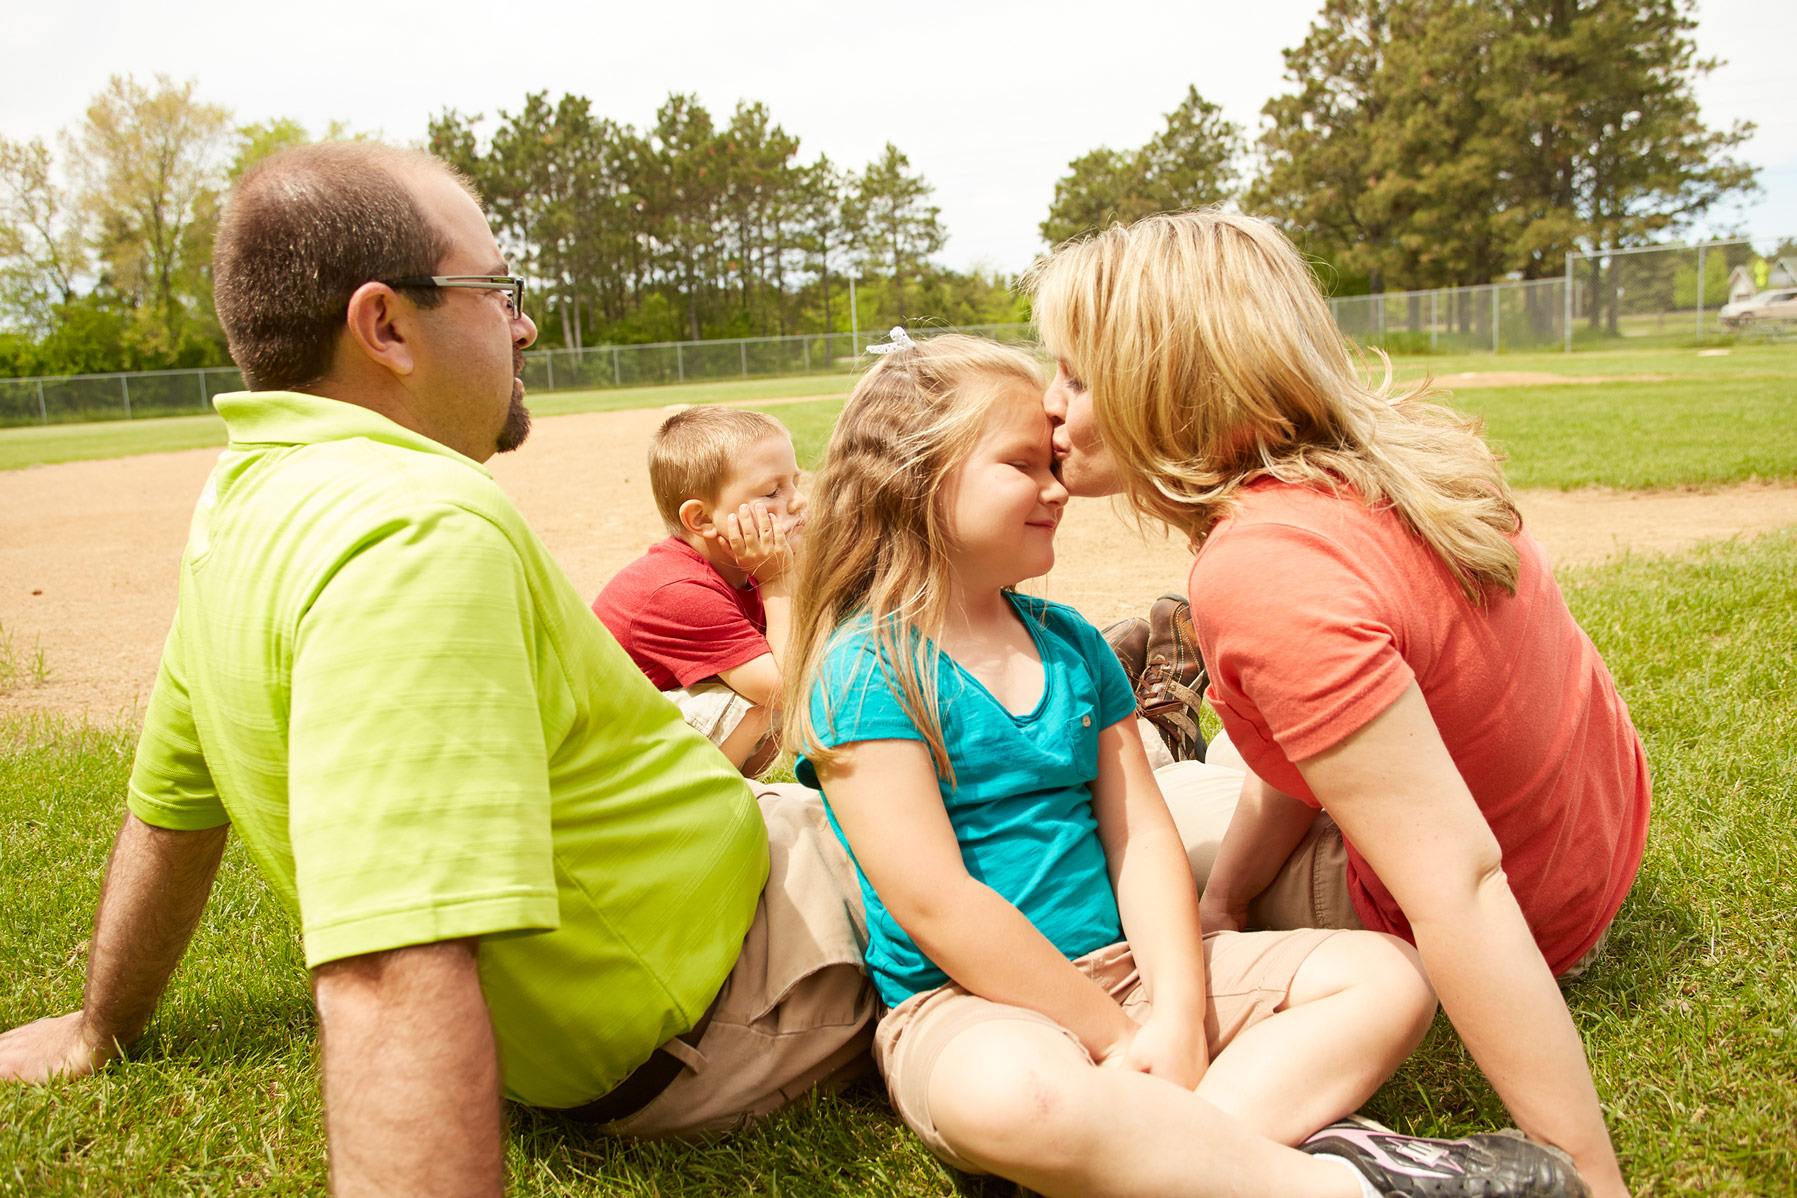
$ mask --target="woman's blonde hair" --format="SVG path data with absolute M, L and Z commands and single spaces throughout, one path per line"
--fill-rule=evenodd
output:
M 1477 422 L 1427 400 L 1429 382 L 1397 394 L 1388 358 L 1378 385 L 1369 385 L 1357 350 L 1342 336 L 1306 263 L 1285 236 L 1263 220 L 1206 210 L 1153 216 L 1063 245 L 1034 268 L 1026 282 L 1043 342 L 1091 392 L 1097 431 L 1119 467 L 1128 496 L 1138 511 L 1185 531 L 1196 547 L 1231 507 L 1241 487 L 1261 477 L 1338 491 L 1344 484 L 1370 506 L 1391 506 L 1448 566 L 1465 594 L 1476 603 L 1491 586 L 1515 593 L 1519 558 L 1511 538 L 1522 523 L 1494 452 L 1483 442 Z
M 809 509 L 795 567 L 792 635 L 783 667 L 788 744 L 817 762 L 828 763 L 838 755 L 820 739 L 820 723 L 827 727 L 835 696 L 825 694 L 823 722 L 813 720 L 810 696 L 838 630 L 851 623 L 867 628 L 882 673 L 896 692 L 904 711 L 923 734 L 938 774 L 954 784 L 937 705 L 935 638 L 943 627 L 950 587 L 949 543 L 939 492 L 950 473 L 967 460 L 983 429 L 992 402 L 1008 388 L 1022 384 L 1040 393 L 1044 383 L 1041 365 L 1027 354 L 980 338 L 947 333 L 885 354 L 859 381 L 835 425 L 821 469 L 810 489 Z

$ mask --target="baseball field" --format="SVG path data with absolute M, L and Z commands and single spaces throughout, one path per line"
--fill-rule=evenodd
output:
M 1657 804 L 1645 863 L 1602 963 L 1568 993 L 1626 1171 L 1638 1194 L 1797 1194 L 1797 596 L 1797 344 L 1630 353 L 1420 359 L 1398 363 L 1403 377 L 1431 374 L 1506 453 L 1528 528 L 1548 547 L 1573 609 L 1615 673 L 1651 755 Z M 174 605 L 176 572 L 192 506 L 224 436 L 215 417 L 0 431 L 0 1028 L 79 1004 L 89 920 L 121 803 L 138 721 Z M 313 1017 L 295 932 L 243 854 L 231 849 L 197 938 L 133 1061 L 78 1083 L 0 1089 L 0 1192 L 47 1194 L 314 1193 L 325 1184 Z M 1010 1193 L 949 1176 L 901 1127 L 875 1084 L 863 1083 L 712 1146 L 594 1142 L 530 1112 L 514 1110 L 508 1173 L 516 1194 L 745 1195 Z M 852 376 L 540 396 L 532 441 L 489 466 L 584 595 L 662 534 L 642 475 L 645 441 L 670 405 L 712 401 L 767 408 L 792 428 L 802 464 L 815 466 Z M 1096 623 L 1142 612 L 1156 594 L 1183 588 L 1189 551 L 1103 500 L 1072 503 L 1042 593 L 1074 604 Z M 1444 1021 L 1367 1110 L 1398 1129 L 1449 1134 L 1506 1123 L 1502 1109 Z

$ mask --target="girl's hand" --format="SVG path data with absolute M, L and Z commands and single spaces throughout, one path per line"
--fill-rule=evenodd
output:
M 1120 1057 L 1102 1062 L 1161 1078 L 1189 1090 L 1197 1087 L 1208 1067 L 1208 1053 L 1202 1027 L 1193 1027 L 1188 1022 L 1156 1013 L 1132 1036 Z
M 737 567 L 763 582 L 773 581 L 783 575 L 791 559 L 790 540 L 764 504 L 758 501 L 753 504 L 743 504 L 737 513 L 726 515 L 718 526 L 723 543 Z

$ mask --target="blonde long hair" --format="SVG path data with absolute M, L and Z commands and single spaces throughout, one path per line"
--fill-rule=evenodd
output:
M 1522 523 L 1496 456 L 1483 441 L 1477 422 L 1427 400 L 1429 383 L 1397 394 L 1387 358 L 1382 381 L 1370 386 L 1357 352 L 1340 334 L 1312 274 L 1290 241 L 1264 220 L 1209 211 L 1156 215 L 1065 244 L 1035 267 L 1026 281 L 1043 341 L 1090 388 L 1097 430 L 1120 469 L 1128 496 L 1138 511 L 1185 531 L 1196 547 L 1232 506 L 1242 486 L 1261 477 L 1337 491 L 1345 485 L 1372 507 L 1389 506 L 1444 561 L 1468 598 L 1478 603 L 1490 587 L 1515 592 L 1520 557 L 1510 538 Z
M 793 629 L 783 670 L 789 744 L 815 761 L 828 764 L 840 754 L 822 743 L 809 698 L 838 630 L 866 619 L 881 671 L 893 686 L 903 709 L 924 736 L 938 774 L 953 785 L 954 775 L 942 732 L 936 684 L 938 657 L 933 641 L 943 626 L 950 589 L 949 542 L 938 492 L 947 478 L 973 451 L 994 398 L 1019 382 L 1040 392 L 1044 376 L 1039 363 L 1023 352 L 975 337 L 947 333 L 886 354 L 860 379 L 837 421 L 810 495 L 807 523 L 795 563 Z M 829 720 L 834 696 L 825 695 L 825 721 Z

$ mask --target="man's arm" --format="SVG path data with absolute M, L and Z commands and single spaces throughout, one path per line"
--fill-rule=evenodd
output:
M 498 1059 L 492 1025 L 479 983 L 476 941 L 471 939 L 413 946 L 331 962 L 313 969 L 314 986 L 320 1017 L 324 1096 L 332 1189 L 335 1198 L 395 1194 L 427 1194 L 458 1198 L 500 1195 L 503 1189 L 502 1124 Z
M 40 1020 L 0 1035 L 0 1079 L 40 1083 L 55 1075 L 84 1076 L 107 1062 L 141 1035 L 200 918 L 223 853 L 230 825 L 201 830 L 172 830 L 155 827 L 128 813 L 113 846 L 89 947 L 88 977 L 81 1010 Z

